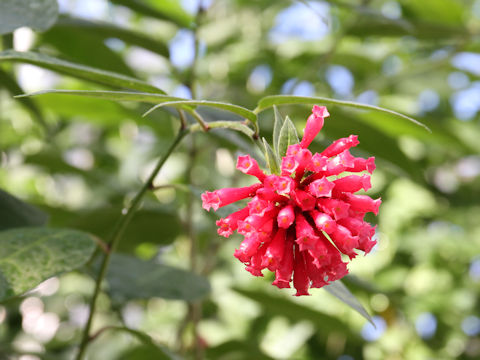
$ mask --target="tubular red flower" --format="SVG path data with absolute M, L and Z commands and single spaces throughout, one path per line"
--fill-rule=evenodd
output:
M 337 140 L 320 153 L 312 154 L 307 148 L 321 129 L 328 114 L 325 107 L 315 106 L 307 122 L 301 143 L 289 146 L 281 164 L 281 174 L 266 175 L 259 167 L 257 162 L 248 155 L 239 156 L 236 167 L 244 173 L 258 177 L 260 183 L 242 188 L 228 188 L 202 194 L 203 207 L 207 210 L 219 208 L 237 201 L 250 198 L 247 206 L 218 221 L 218 233 L 228 238 L 235 230 L 245 238 L 233 255 L 245 264 L 245 269 L 255 276 L 263 276 L 263 270 L 267 269 L 275 273 L 274 285 L 280 288 L 290 288 L 293 281 L 296 296 L 307 295 L 309 288 L 319 288 L 343 277 L 348 273 L 347 262 L 342 260 L 342 253 L 352 259 L 362 252 L 369 253 L 376 243 L 374 238 L 376 228 L 363 220 L 367 211 L 377 214 L 382 199 L 373 199 L 366 195 L 353 194 L 362 189 L 366 191 L 371 187 L 369 174 L 343 176 L 344 171 L 351 173 L 372 172 L 375 168 L 374 158 L 363 159 L 352 156 L 348 150 L 358 144 L 358 138 L 354 135 Z
M 367 159 L 361 158 L 355 158 L 354 161 L 352 169 L 350 171 L 354 172 L 367 171 L 371 174 L 372 174 L 376 167 L 375 162 L 375 157 L 371 157 Z
M 308 290 L 310 286 L 310 282 L 306 270 L 306 265 L 303 256 L 297 246 L 295 249 L 294 271 L 293 274 L 293 285 L 297 291 L 295 295 L 296 296 L 309 295 Z
M 350 175 L 338 179 L 333 181 L 335 185 L 335 192 L 355 192 L 363 189 L 367 191 L 371 188 L 370 175 L 364 175 L 360 176 L 356 175 Z
M 335 187 L 335 184 L 331 182 L 327 179 L 325 177 L 321 177 L 323 178 L 314 181 L 308 185 L 308 189 L 311 194 L 316 197 L 331 197 L 333 188 Z
M 225 219 L 221 219 L 216 222 L 216 224 L 219 228 L 218 229 L 218 234 L 225 237 L 229 237 L 238 227 L 238 222 L 244 220 L 249 214 L 249 207 L 244 208 L 239 210 L 231 214 L 227 217 Z
M 219 208 L 230 204 L 237 201 L 250 197 L 254 196 L 256 190 L 260 188 L 263 184 L 256 184 L 241 188 L 226 188 L 217 190 L 213 192 L 207 192 L 202 195 L 202 207 L 208 211 L 213 208 L 215 212 Z
M 304 135 L 300 143 L 300 147 L 306 148 L 310 145 L 313 140 L 323 127 L 324 123 L 324 118 L 329 116 L 328 110 L 323 106 L 317 106 L 315 105 L 312 110 L 312 114 L 308 117 L 305 129 L 304 130 Z
M 346 194 L 346 201 L 350 204 L 350 208 L 353 210 L 366 213 L 367 212 L 373 212 L 376 216 L 378 213 L 379 207 L 381 203 L 381 198 L 374 200 L 366 195 L 360 195 Z
M 295 214 L 294 209 L 292 205 L 288 205 L 286 206 L 280 210 L 277 217 L 278 227 L 285 229 L 286 229 L 291 226 L 295 219 Z
M 350 137 L 338 139 L 334 142 L 324 150 L 321 154 L 322 155 L 327 157 L 331 157 L 339 154 L 345 150 L 346 150 L 359 144 L 358 137 L 359 136 L 353 135 L 348 136 Z
M 246 174 L 251 175 L 257 177 L 260 181 L 264 180 L 266 176 L 263 171 L 261 171 L 256 160 L 250 157 L 250 155 L 245 155 L 243 156 L 239 156 L 237 160 L 237 166 L 236 164 L 237 169 Z

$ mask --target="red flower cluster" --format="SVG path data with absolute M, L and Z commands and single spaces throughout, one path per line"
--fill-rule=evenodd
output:
M 360 143 L 355 135 L 337 140 L 320 153 L 312 154 L 307 148 L 324 125 L 324 120 L 329 114 L 325 107 L 314 106 L 306 125 L 301 143 L 289 146 L 281 164 L 281 175 L 266 175 L 259 167 L 256 161 L 248 155 L 238 157 L 237 168 L 244 173 L 258 178 L 259 183 L 241 188 L 226 188 L 202 194 L 203 208 L 207 210 L 219 208 L 243 199 L 251 198 L 247 206 L 217 221 L 219 235 L 229 237 L 235 230 L 245 237 L 233 255 L 246 265 L 246 270 L 256 276 L 263 276 L 262 270 L 266 268 L 275 273 L 274 285 L 280 288 L 289 288 L 293 277 L 293 286 L 297 289 L 296 296 L 308 295 L 308 288 L 319 288 L 343 277 L 348 273 L 346 262 L 342 261 L 341 252 L 351 259 L 357 255 L 355 248 L 368 253 L 376 243 L 372 238 L 376 228 L 362 220 L 367 212 L 378 213 L 380 199 L 374 200 L 366 195 L 353 194 L 362 189 L 366 191 L 371 187 L 369 174 L 340 176 L 344 172 L 371 172 L 375 169 L 374 158 L 365 159 L 352 156 L 348 150 Z

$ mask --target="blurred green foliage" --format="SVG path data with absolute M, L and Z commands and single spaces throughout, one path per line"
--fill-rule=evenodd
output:
M 376 156 L 377 168 L 370 193 L 383 198 L 378 220 L 378 246 L 372 254 L 354 260 L 345 283 L 374 316 L 376 330 L 359 315 L 322 290 L 312 290 L 312 297 L 292 298 L 291 292 L 277 290 L 265 279 L 251 277 L 231 255 L 240 238 L 220 239 L 215 231 L 215 215 L 202 212 L 198 197 L 203 190 L 247 184 L 248 179 L 234 171 L 234 154 L 258 151 L 246 135 L 225 129 L 190 135 L 168 160 L 125 233 L 99 301 L 93 327 L 94 339 L 86 352 L 90 359 L 204 358 L 209 359 L 369 359 L 480 359 L 480 118 L 480 0 L 451 0 L 205 1 L 201 12 L 187 11 L 195 1 L 116 0 L 108 1 L 62 0 L 58 20 L 56 12 L 30 27 L 47 31 L 34 33 L 24 28 L 4 36 L 0 64 L 0 187 L 31 204 L 32 219 L 18 220 L 21 226 L 40 225 L 48 213 L 50 227 L 69 227 L 93 233 L 101 243 L 109 235 L 120 212 L 138 190 L 157 159 L 170 145 L 179 122 L 175 108 L 163 107 L 143 118 L 151 103 L 54 94 L 28 98 L 12 98 L 22 93 L 51 89 L 76 90 L 133 90 L 231 103 L 253 110 L 263 96 L 283 94 L 324 97 L 368 103 L 403 113 L 429 126 L 431 133 L 410 122 L 382 113 L 329 104 L 330 117 L 312 147 L 318 151 L 335 138 L 359 134 L 358 156 Z M 77 349 L 94 285 L 92 275 L 97 267 L 95 259 L 77 272 L 50 279 L 34 291 L 0 304 L 0 359 L 70 359 Z M 301 130 L 310 108 L 305 105 L 285 105 L 278 108 Z M 271 109 L 259 113 L 260 135 L 271 143 L 275 115 Z M 216 108 L 198 107 L 198 111 L 205 120 L 239 120 L 239 116 Z M 8 214 L 1 212 L 6 201 L 18 206 L 17 199 L 0 192 L 1 229 Z M 169 279 L 167 284 L 146 281 L 157 272 Z M 186 302 L 208 292 L 207 277 L 212 292 L 200 302 Z

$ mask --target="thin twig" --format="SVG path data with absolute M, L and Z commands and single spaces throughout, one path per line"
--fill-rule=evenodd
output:
M 108 242 L 109 252 L 104 254 L 99 272 L 96 280 L 94 292 L 89 305 L 90 310 L 88 319 L 84 329 L 83 330 L 82 338 L 76 360 L 80 360 L 83 359 L 87 346 L 90 340 L 89 334 L 91 328 L 96 306 L 96 302 L 101 290 L 101 285 L 106 274 L 111 257 L 111 255 L 121 239 L 124 231 L 131 220 L 136 210 L 139 208 L 141 201 L 146 193 L 151 187 L 155 178 L 173 151 L 188 132 L 181 128 L 175 139 L 163 157 L 161 157 L 145 183 L 136 195 L 122 216 L 117 223 L 112 233 Z

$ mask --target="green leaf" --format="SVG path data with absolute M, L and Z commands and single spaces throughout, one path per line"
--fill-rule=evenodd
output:
M 134 257 L 125 255 L 114 254 L 107 273 L 107 281 L 109 285 L 109 292 L 114 300 L 122 302 L 133 299 L 146 299 L 154 297 L 158 297 L 168 299 L 191 301 L 197 300 L 207 295 L 210 290 L 210 286 L 207 280 L 200 276 L 187 271 L 158 263 L 155 261 L 144 261 Z
M 243 107 L 236 105 L 228 103 L 218 102 L 203 100 L 182 100 L 178 101 L 172 101 L 163 103 L 156 105 L 147 111 L 144 115 L 145 116 L 158 108 L 165 106 L 170 106 L 178 108 L 187 108 L 191 105 L 200 106 L 204 106 L 216 108 L 228 111 L 236 114 L 249 120 L 254 124 L 258 123 L 257 122 L 257 115 L 253 112 Z
M 0 230 L 30 226 L 38 226 L 45 225 L 48 219 L 48 215 L 35 207 L 24 202 L 4 191 L 0 189 Z
M 430 129 L 425 125 L 410 117 L 395 111 L 371 105 L 358 103 L 349 101 L 345 101 L 321 97 L 311 97 L 288 95 L 276 95 L 264 97 L 260 100 L 255 111 L 257 113 L 266 109 L 274 105 L 297 104 L 332 104 L 347 107 L 351 107 L 359 109 L 376 111 L 386 113 L 395 117 L 410 121 L 424 128 L 430 132 Z
M 336 281 L 322 288 L 349 306 L 356 311 L 361 315 L 373 325 L 375 326 L 371 317 L 362 305 L 358 300 L 340 280 Z
M 142 345 L 132 348 L 130 348 L 125 352 L 121 354 L 121 360 L 149 360 L 153 359 L 160 360 L 170 360 L 181 359 L 168 353 L 162 349 L 157 346 L 151 345 Z
M 125 332 L 131 335 L 139 340 L 142 344 L 141 346 L 130 349 L 123 353 L 121 358 L 124 360 L 129 359 L 141 360 L 142 359 L 150 359 L 153 357 L 160 360 L 169 360 L 180 359 L 171 353 L 166 349 L 161 346 L 157 345 L 153 340 L 148 334 L 141 331 L 132 329 L 124 326 L 109 326 L 105 328 L 104 327 L 104 331 L 114 331 Z
M 170 21 L 181 27 L 191 27 L 193 22 L 193 17 L 184 11 L 178 1 L 174 0 L 163 0 L 160 2 L 156 0 L 110 0 L 114 3 L 125 6 L 136 12 L 146 16 L 157 18 L 157 19 Z
M 89 97 L 117 101 L 131 101 L 153 103 L 157 104 L 161 102 L 181 101 L 185 99 L 156 93 L 146 92 L 113 91 L 91 90 L 46 90 L 17 96 L 17 98 L 36 96 L 48 94 L 68 95 Z
M 277 157 L 280 157 L 278 149 L 278 144 L 280 135 L 280 131 L 283 125 L 285 120 L 280 113 L 277 107 L 273 105 L 274 113 L 274 118 L 273 139 L 273 149 Z
M 117 249 L 122 252 L 132 252 L 138 244 L 147 243 L 165 246 L 172 243 L 176 237 L 181 231 L 181 226 L 178 217 L 175 213 L 159 209 L 141 209 L 136 212 L 125 231 Z M 64 225 L 73 228 L 89 232 L 98 236 L 103 239 L 107 239 L 108 235 L 120 216 L 123 209 L 112 207 L 110 208 L 101 208 L 86 212 L 80 212 L 72 213 L 68 222 Z
M 2 0 L 0 3 L 0 35 L 12 32 L 18 28 L 26 26 L 36 30 L 46 30 L 54 24 L 58 15 L 58 5 L 56 0 Z
M 15 79 L 11 77 L 8 73 L 5 72 L 0 69 L 0 86 L 3 87 L 13 96 L 23 93 L 23 91 L 17 83 Z M 40 110 L 36 104 L 30 99 L 26 98 L 18 99 L 19 103 L 23 105 L 32 115 L 35 120 L 42 126 L 46 129 L 47 125 Z
M 270 169 L 270 173 L 273 174 L 280 174 L 280 169 L 279 165 L 278 160 L 270 145 L 268 143 L 265 138 L 262 138 L 265 151 L 265 153 L 264 153 L 268 168 Z
M 60 26 L 56 25 L 41 35 L 38 42 L 42 47 L 55 48 L 63 59 L 97 69 L 116 73 L 135 78 L 135 74 L 127 64 L 123 55 L 106 45 L 106 39 L 93 32 L 85 31 L 81 29 Z
M 169 50 L 166 44 L 160 39 L 152 38 L 145 34 L 115 25 L 110 23 L 97 21 L 89 21 L 84 19 L 61 16 L 53 28 L 61 31 L 68 30 L 74 30 L 77 32 L 81 32 L 90 33 L 101 39 L 105 40 L 109 38 L 117 38 L 129 44 L 135 45 L 151 51 L 165 57 L 169 57 Z
M 293 302 L 286 298 L 281 296 L 268 294 L 257 290 L 234 288 L 234 291 L 260 304 L 264 312 L 273 316 L 283 316 L 295 321 L 305 320 L 311 322 L 316 325 L 316 329 L 320 332 L 326 334 L 336 331 L 349 334 L 353 339 L 358 338 L 358 334 L 352 332 L 348 326 L 343 322 L 333 317 L 301 304 Z
M 93 237 L 88 234 L 74 230 L 66 229 L 38 228 L 20 228 L 0 232 L 0 301 L 14 296 L 18 296 L 33 288 L 46 279 L 81 267 L 90 259 L 96 246 Z
M 164 93 L 163 91 L 143 81 L 123 75 L 86 66 L 52 57 L 40 53 L 30 52 L 19 52 L 11 50 L 0 52 L 0 62 L 5 61 L 11 61 L 27 63 L 51 70 L 77 78 L 94 82 L 109 86 L 141 91 L 157 93 Z
M 223 121 L 215 121 L 206 123 L 211 130 L 216 129 L 229 129 L 237 131 L 242 133 L 246 135 L 251 138 L 253 137 L 254 131 L 250 128 L 241 122 L 237 121 Z M 191 132 L 199 131 L 203 131 L 203 128 L 198 124 L 194 124 L 189 127 Z M 238 146 L 245 147 L 244 144 L 237 144 Z M 249 149 L 250 144 L 246 147 Z M 226 137 L 225 135 L 221 137 Z
M 288 146 L 299 143 L 299 138 L 295 126 L 288 116 L 287 116 L 279 134 L 278 147 L 278 156 L 283 157 L 286 153 Z

